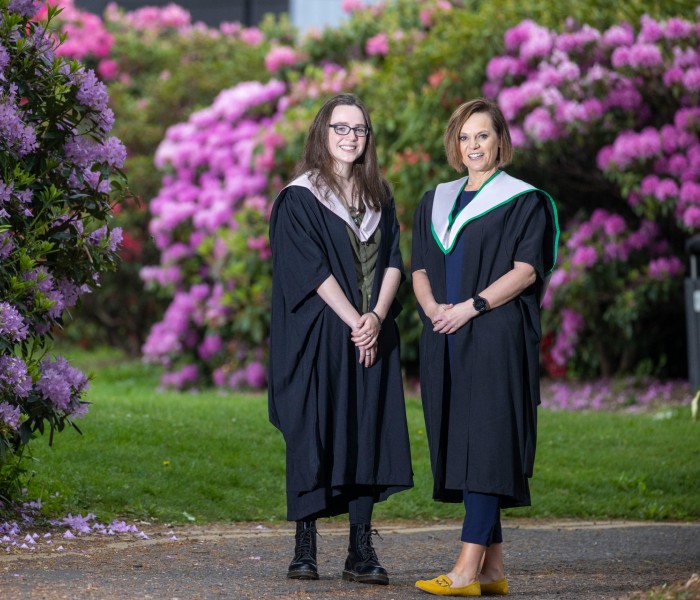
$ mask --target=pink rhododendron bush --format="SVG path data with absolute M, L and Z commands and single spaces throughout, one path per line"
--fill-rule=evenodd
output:
M 160 193 L 151 202 L 151 231 L 161 254 L 161 266 L 143 268 L 142 275 L 145 280 L 173 290 L 173 299 L 162 320 L 153 327 L 144 347 L 145 354 L 175 368 L 166 373 L 162 383 L 180 388 L 201 384 L 204 376 L 218 384 L 259 388 L 265 384 L 264 352 L 265 332 L 262 328 L 247 328 L 244 323 L 264 323 L 268 304 L 269 250 L 266 238 L 268 178 L 272 175 L 266 153 L 282 140 L 269 132 L 280 117 L 276 106 L 286 87 L 280 81 L 272 80 L 266 84 L 250 81 L 222 92 L 211 107 L 193 114 L 187 122 L 171 127 L 156 154 L 156 166 L 167 170 Z M 269 150 L 256 156 L 254 152 L 259 141 Z M 182 357 L 194 357 L 197 361 L 182 365 Z M 267 276 L 256 277 L 262 269 Z
M 547 329 L 551 337 L 550 357 L 553 363 L 584 375 L 625 373 L 633 369 L 663 334 L 662 330 L 675 318 L 682 322 L 681 282 L 685 268 L 681 257 L 684 238 L 700 230 L 700 26 L 697 19 L 671 18 L 657 21 L 645 15 L 636 26 L 622 22 L 603 31 L 570 23 L 566 31 L 558 33 L 526 20 L 504 34 L 505 54 L 489 61 L 484 92 L 497 100 L 512 125 L 515 145 L 544 168 L 560 170 L 557 175 L 586 190 L 590 198 L 565 225 L 560 266 L 554 276 L 545 301 Z M 557 195 L 566 201 L 567 187 L 561 184 Z M 652 370 L 663 365 L 645 365 Z
M 158 193 L 162 174 L 154 168 L 154 154 L 168 127 L 187 119 L 192 112 L 210 104 L 221 90 L 251 79 L 266 81 L 264 61 L 270 45 L 268 34 L 257 28 L 246 28 L 237 23 L 222 23 L 217 28 L 194 22 L 189 12 L 177 5 L 146 6 L 129 12 L 109 3 L 102 17 L 80 10 L 72 0 L 49 0 L 62 10 L 52 22 L 55 31 L 68 35 L 61 48 L 64 55 L 76 58 L 95 69 L 108 88 L 111 106 L 116 116 L 114 133 L 129 148 L 124 168 L 137 199 L 119 204 L 115 220 L 124 230 L 120 269 L 104 278 L 100 290 L 85 298 L 79 318 L 68 324 L 65 334 L 85 347 L 106 344 L 120 347 L 138 356 L 150 328 L 163 316 L 169 301 L 165 296 L 145 291 L 139 273 L 142 265 L 155 264 L 159 259 L 159 252 L 148 230 L 149 221 L 148 202 Z M 279 44 L 289 43 L 285 27 L 269 20 L 263 26 L 274 31 Z
M 123 232 L 109 223 L 112 206 L 118 195 L 112 195 L 113 185 L 123 186 L 119 170 L 127 154 L 122 143 L 110 134 L 114 118 L 105 87 L 92 71 L 75 62 L 67 62 L 58 55 L 56 43 L 34 19 L 40 4 L 31 0 L 0 0 L 0 498 L 11 496 L 16 490 L 21 453 L 36 433 L 61 431 L 88 410 L 84 395 L 89 383 L 87 377 L 62 357 L 49 354 L 54 331 L 62 325 L 65 313 L 75 306 L 81 296 L 98 285 L 103 271 L 114 268 Z M 51 20 L 54 10 L 49 10 L 45 17 Z

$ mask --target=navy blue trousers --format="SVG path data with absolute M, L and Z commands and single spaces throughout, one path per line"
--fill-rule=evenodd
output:
M 484 546 L 503 542 L 502 531 L 500 519 L 500 497 L 495 495 L 470 492 L 464 490 L 465 515 L 461 538 L 462 542 L 478 544 Z

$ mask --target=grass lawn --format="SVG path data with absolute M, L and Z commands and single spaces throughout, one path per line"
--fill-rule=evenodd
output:
M 40 498 L 54 516 L 93 512 L 101 521 L 114 518 L 153 519 L 171 523 L 221 521 L 272 521 L 285 519 L 284 444 L 280 433 L 268 423 L 266 394 L 241 394 L 213 392 L 181 393 L 157 390 L 158 371 L 135 361 L 126 361 L 110 351 L 94 353 L 67 353 L 73 364 L 95 373 L 88 399 L 93 403 L 87 416 L 77 422 L 84 435 L 68 430 L 56 436 L 51 449 L 46 436 L 31 442 L 33 459 L 23 465 L 34 474 L 27 487 L 30 500 Z M 659 413 L 635 414 L 596 412 L 557 412 L 541 409 L 537 459 L 532 484 L 533 508 L 506 511 L 506 516 L 653 519 L 696 519 L 700 517 L 700 424 L 691 421 L 689 409 L 673 409 Z M 407 404 L 416 488 L 396 495 L 377 506 L 375 517 L 421 519 L 461 518 L 463 507 L 432 502 L 432 481 L 420 399 L 409 396 Z

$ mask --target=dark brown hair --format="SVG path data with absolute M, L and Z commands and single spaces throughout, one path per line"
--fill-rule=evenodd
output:
M 341 186 L 334 168 L 334 161 L 329 149 L 329 126 L 333 111 L 336 107 L 341 105 L 354 106 L 360 109 L 369 130 L 364 151 L 361 157 L 356 160 L 352 167 L 355 190 L 371 209 L 376 211 L 389 200 L 389 185 L 379 172 L 376 148 L 369 113 L 363 102 L 353 94 L 339 94 L 327 101 L 320 109 L 310 127 L 301 158 L 296 170 L 294 178 L 312 170 L 311 178 L 316 186 L 323 190 L 324 185 L 318 185 L 318 179 L 339 196 L 342 197 Z
M 452 114 L 445 131 L 444 138 L 444 145 L 448 162 L 456 171 L 461 172 L 466 169 L 461 155 L 459 137 L 462 126 L 474 113 L 485 113 L 490 116 L 494 130 L 498 138 L 499 144 L 499 151 L 497 157 L 497 164 L 499 168 L 508 165 L 512 159 L 513 149 L 508 124 L 501 110 L 497 104 L 483 98 L 478 98 L 461 104 Z

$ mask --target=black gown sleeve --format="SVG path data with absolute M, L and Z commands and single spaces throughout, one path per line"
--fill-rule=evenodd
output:
M 332 274 L 326 250 L 320 233 L 318 200 L 307 189 L 293 186 L 282 191 L 276 200 L 271 217 L 270 240 L 273 257 L 273 268 L 277 271 L 275 275 L 290 310 L 295 310 L 308 297 Z
M 427 199 L 429 193 L 426 193 L 417 208 L 414 214 L 412 237 L 411 272 L 422 270 L 427 268 L 425 261 L 426 237 L 429 234 L 430 230 L 426 223 Z
M 386 210 L 388 210 L 389 226 L 391 239 L 391 243 L 388 260 L 387 261 L 387 267 L 397 268 L 401 273 L 402 282 L 405 278 L 403 262 L 400 249 L 400 228 L 396 214 L 395 203 L 393 197 L 391 197 Z
M 514 208 L 508 221 L 508 232 L 509 252 L 514 262 L 522 262 L 533 266 L 540 281 L 544 279 L 545 274 L 544 257 L 545 230 L 547 219 L 545 200 L 536 193 L 531 192 L 522 197 L 515 200 Z

